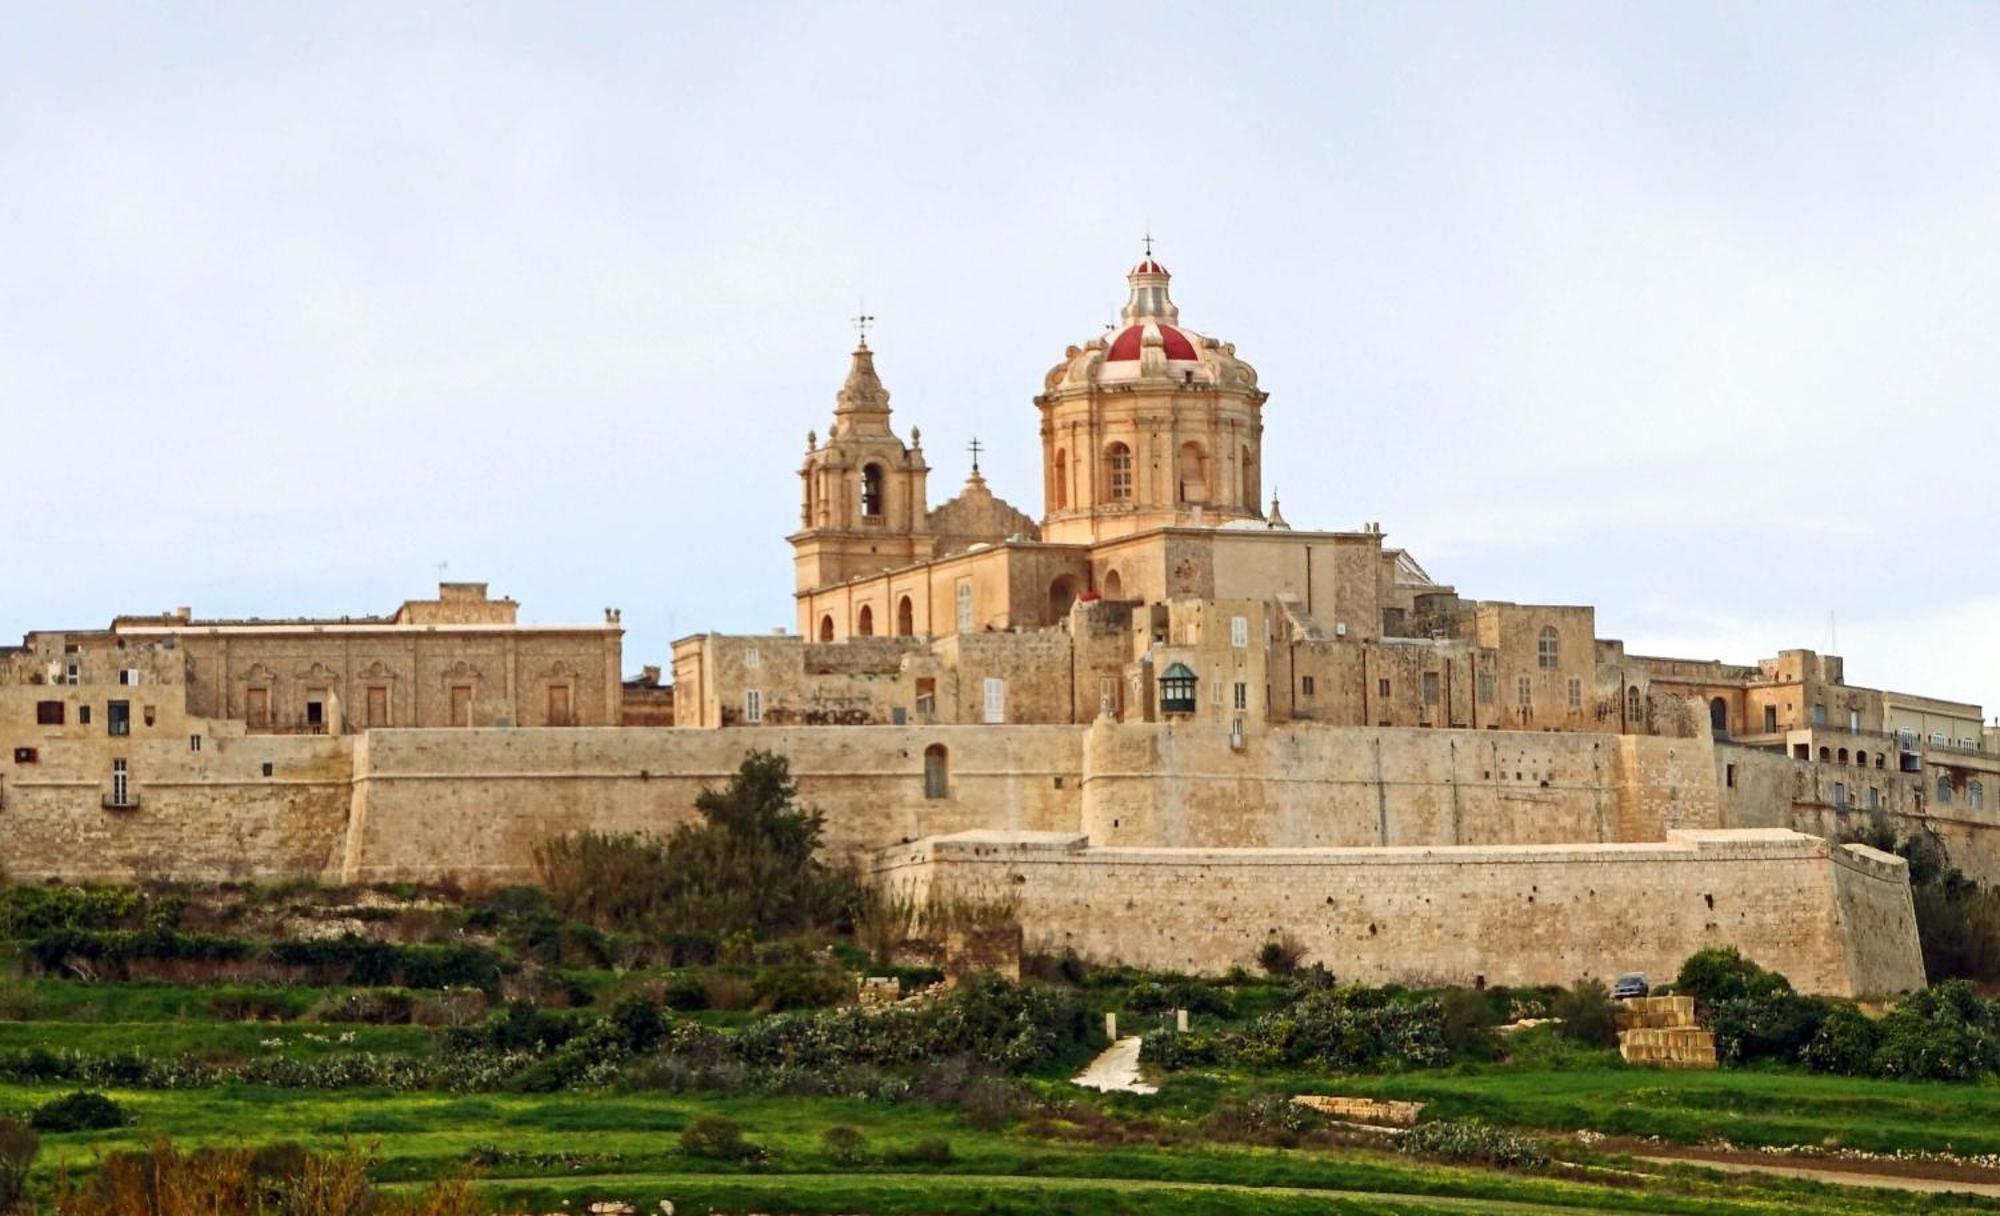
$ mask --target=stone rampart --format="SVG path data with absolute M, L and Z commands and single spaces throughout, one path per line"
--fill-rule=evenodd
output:
M 1080 834 L 974 832 L 883 850 L 874 862 L 877 878 L 926 898 L 941 892 L 1009 891 L 1019 898 L 1030 950 L 1065 950 L 1130 964 L 1211 973 L 1254 964 L 1261 944 L 1287 933 L 1342 979 L 1379 983 L 1564 983 L 1634 971 L 1670 977 L 1689 953 L 1708 945 L 1734 945 L 1808 991 L 1854 994 L 1900 991 L 1923 983 L 1907 880 L 1897 859 L 1785 831 L 1682 831 L 1661 842 L 1527 846 L 1252 849 L 1091 848 Z

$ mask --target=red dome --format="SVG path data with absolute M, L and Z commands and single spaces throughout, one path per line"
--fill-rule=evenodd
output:
M 1168 273 L 1162 265 L 1148 256 L 1132 267 L 1128 274 L 1153 274 L 1164 275 Z
M 1139 359 L 1145 328 L 1154 328 L 1158 332 L 1166 357 L 1171 360 L 1197 361 L 1198 357 L 1194 344 L 1185 334 L 1172 326 L 1139 324 L 1130 326 L 1118 334 L 1111 344 L 1106 357 L 1107 361 L 1129 361 Z

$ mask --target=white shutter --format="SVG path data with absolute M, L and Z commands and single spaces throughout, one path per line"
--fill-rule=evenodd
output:
M 987 677 L 984 681 L 984 722 L 992 724 L 1005 723 L 1005 679 L 998 677 Z
M 1247 648 L 1248 638 L 1247 619 L 1240 616 L 1231 618 L 1231 645 L 1236 648 Z

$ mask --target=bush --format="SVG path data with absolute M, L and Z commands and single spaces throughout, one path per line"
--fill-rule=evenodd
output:
M 663 984 L 661 990 L 661 1001 L 668 1008 L 682 1013 L 703 1010 L 709 1007 L 707 988 L 699 976 L 681 972 L 670 976 Z
M 1799 995 L 1787 989 L 1758 996 L 1737 997 L 1716 1002 L 1709 1007 L 1708 1027 L 1715 1036 L 1718 1057 L 1726 1063 L 1740 1063 L 1766 1059 L 1787 1063 L 1798 1063 L 1803 1052 L 1815 1039 L 1833 1006 L 1827 1000 Z
M 759 1008 L 767 1012 L 825 1008 L 840 1004 L 850 995 L 851 985 L 845 972 L 831 966 L 792 964 L 761 968 L 753 980 L 751 989 Z
M 1881 1042 L 1873 1061 L 1874 1071 L 1880 1076 L 1953 1081 L 1971 1080 L 1990 1073 L 2000 1066 L 2000 1036 L 1996 1036 L 1994 1010 L 1963 980 L 1951 980 L 1908 996 L 1880 1022 Z
M 1548 1164 L 1549 1156 L 1539 1143 L 1516 1135 L 1506 1130 L 1472 1122 L 1434 1121 L 1415 1125 L 1396 1141 L 1397 1150 L 1405 1153 L 1453 1162 L 1481 1164 L 1499 1168 L 1535 1168 Z
M 1560 1020 L 1561 1035 L 1574 1041 L 1598 1047 L 1612 1046 L 1616 1043 L 1615 1006 L 1608 989 L 1601 980 L 1587 979 L 1557 993 L 1550 1003 L 1550 1014 Z
M 47 1132 L 64 1132 L 109 1129 L 126 1125 L 130 1121 L 124 1110 L 115 1102 L 102 1094 L 85 1091 L 78 1091 L 43 1104 L 34 1110 L 30 1122 L 34 1129 Z
M 1258 963 L 1269 975 L 1282 977 L 1290 975 L 1297 970 L 1307 953 L 1304 945 L 1287 932 L 1264 943 L 1258 954 Z
M 679 1138 L 680 1151 L 687 1155 L 719 1160 L 738 1161 L 754 1155 L 760 1151 L 744 1139 L 741 1127 L 735 1120 L 724 1116 L 706 1115 L 698 1118 L 684 1129 Z
M 407 990 L 389 988 L 385 989 L 364 989 L 329 995 L 323 998 L 308 1013 L 309 1020 L 321 1022 L 373 1024 L 377 1025 L 406 1024 L 413 1021 L 416 1003 L 414 996 Z
M 1732 999 L 1764 997 L 1793 990 L 1784 975 L 1769 971 L 1742 955 L 1735 946 L 1705 948 L 1690 956 L 1682 965 L 1674 984 L 1677 993 L 1691 996 L 1704 1005 Z
M 39 1138 L 28 1125 L 13 1119 L 0 1118 L 0 1212 L 9 1211 L 23 1197 L 29 1170 L 39 1148 Z
M 953 1158 L 953 1151 L 948 1141 L 933 1137 L 919 1140 L 907 1147 L 890 1152 L 885 1158 L 890 1164 L 909 1165 L 943 1166 L 950 1163 Z
M 1882 1035 L 1879 1024 L 1862 1013 L 1855 1006 L 1842 1003 L 1832 1007 L 1801 1055 L 1802 1062 L 1813 1071 L 1851 1076 L 1873 1075 L 1875 1057 L 1880 1048 Z
M 1227 1018 L 1233 1016 L 1236 1007 L 1231 992 L 1199 980 L 1177 976 L 1137 982 L 1128 991 L 1124 1002 L 1126 1009 L 1134 1013 L 1143 1014 L 1183 1009 L 1194 1015 L 1204 1014 Z
M 858 1164 L 865 1159 L 866 1139 L 863 1133 L 852 1126 L 842 1124 L 829 1127 L 822 1133 L 821 1142 L 826 1152 L 838 1165 L 851 1166 Z

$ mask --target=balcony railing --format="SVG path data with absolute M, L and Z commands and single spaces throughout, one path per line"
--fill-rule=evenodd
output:
M 109 791 L 102 794 L 101 801 L 102 808 L 108 810 L 137 810 L 140 805 L 140 797 L 136 792 L 127 790 L 121 797 L 116 791 Z

